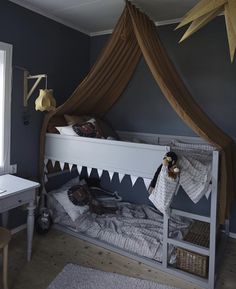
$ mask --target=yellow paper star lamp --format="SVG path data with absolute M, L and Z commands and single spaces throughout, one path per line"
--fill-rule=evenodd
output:
M 223 12 L 224 14 L 226 25 L 228 39 L 229 47 L 231 61 L 232 63 L 234 58 L 236 47 L 236 0 L 201 0 L 198 4 L 191 9 L 183 18 L 179 25 L 175 28 L 177 29 L 186 25 L 191 24 L 181 39 L 180 42 L 184 41 L 186 39 L 194 33 L 200 29 L 217 16 Z

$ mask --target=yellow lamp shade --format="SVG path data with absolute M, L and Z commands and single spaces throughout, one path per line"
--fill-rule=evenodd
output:
M 53 96 L 53 90 L 51 89 L 40 89 L 40 93 L 35 102 L 35 109 L 37 110 L 44 111 L 48 111 L 55 110 L 56 106 L 56 101 L 54 97 Z

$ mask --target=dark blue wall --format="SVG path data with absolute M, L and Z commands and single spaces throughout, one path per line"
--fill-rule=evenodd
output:
M 174 31 L 174 25 L 163 26 L 158 28 L 158 32 L 163 43 L 169 55 L 175 64 L 181 76 L 192 94 L 204 110 L 212 119 L 219 126 L 227 133 L 235 138 L 236 134 L 235 112 L 236 108 L 236 62 L 230 63 L 225 25 L 223 17 L 218 17 L 215 20 L 182 44 L 177 44 L 184 31 Z M 117 102 L 106 115 L 107 119 L 112 123 L 114 129 L 153 133 L 188 136 L 193 136 L 195 135 L 189 127 L 181 120 L 170 106 L 155 82 L 143 58 L 139 64 L 133 77 L 126 90 Z M 110 37 L 110 35 L 91 37 L 90 54 L 90 65 L 93 64 L 102 48 Z M 184 203 L 186 208 L 200 212 L 207 213 L 208 202 L 203 198 L 196 208 L 182 192 L 175 200 L 178 207 Z M 145 192 L 136 184 L 137 193 L 135 196 L 137 202 L 143 201 Z M 231 231 L 236 232 L 236 217 L 233 209 L 231 216 Z M 133 200 L 134 196 L 134 190 L 126 187 L 126 192 L 129 192 L 128 198 Z M 125 190 L 122 186 L 117 184 L 119 189 Z
M 84 77 L 88 71 L 89 67 L 89 37 L 77 31 L 67 27 L 40 15 L 5 0 L 0 0 L 0 41 L 13 44 L 13 73 L 12 96 L 12 122 L 11 145 L 11 163 L 17 163 L 18 167 L 18 175 L 33 179 L 37 178 L 38 174 L 39 139 L 42 120 L 44 114 L 34 110 L 35 94 L 29 102 L 29 112 L 30 121 L 29 125 L 25 126 L 22 121 L 24 109 L 23 108 L 23 71 L 15 66 L 25 67 L 31 74 L 48 73 L 48 87 L 54 89 L 54 94 L 58 104 L 63 103 L 65 99 L 69 97 L 78 84 Z M 14 226 L 14 221 L 19 218 L 14 215 L 11 222 Z M 44 83 L 40 84 L 43 88 Z
M 48 87 L 54 89 L 54 95 L 59 105 L 69 96 L 86 74 L 89 68 L 89 37 L 83 34 L 33 12 L 23 8 L 8 1 L 0 0 L 0 41 L 9 43 L 13 45 L 13 79 L 12 108 L 11 163 L 18 163 L 18 174 L 26 177 L 35 178 L 38 174 L 39 136 L 43 114 L 33 109 L 36 94 L 29 102 L 30 125 L 26 126 L 22 123 L 23 111 L 23 71 L 15 66 L 25 67 L 31 74 L 48 73 Z M 42 82 L 41 86 L 45 85 Z
M 158 32 L 163 43 L 169 55 L 175 64 L 179 72 L 193 96 L 198 102 L 207 114 L 227 133 L 236 138 L 236 128 L 235 119 L 236 103 L 235 99 L 236 93 L 236 62 L 230 64 L 226 32 L 223 17 L 218 17 L 214 21 L 198 32 L 185 42 L 181 44 L 177 44 L 184 31 L 174 31 L 175 26 L 171 25 L 159 27 Z M 151 74 L 143 58 L 138 66 L 131 82 L 122 96 L 107 115 L 116 129 L 135 131 L 193 136 L 194 134 L 182 121 L 173 110 L 160 91 Z M 109 37 L 110 35 L 91 37 L 90 56 L 90 64 L 93 64 L 97 56 Z

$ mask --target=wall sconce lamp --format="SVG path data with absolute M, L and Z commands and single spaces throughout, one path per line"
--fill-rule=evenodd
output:
M 42 79 L 45 79 L 45 89 L 40 89 L 39 95 L 36 99 L 35 104 L 35 109 L 37 110 L 44 111 L 48 111 L 55 110 L 56 106 L 56 101 L 54 97 L 53 96 L 53 90 L 51 89 L 47 89 L 47 75 L 45 74 L 34 75 L 30 75 L 28 71 L 24 70 L 24 107 L 28 107 L 28 101 L 29 99 L 32 95 Z M 31 88 L 29 92 L 29 90 L 28 81 L 31 80 L 36 80 L 32 87 Z

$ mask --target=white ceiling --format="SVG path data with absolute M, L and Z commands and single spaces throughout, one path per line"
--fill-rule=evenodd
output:
M 125 5 L 125 0 L 9 0 L 11 1 L 45 16 L 90 35 L 93 35 L 109 33 L 114 27 Z M 145 12 L 158 24 L 177 23 L 183 15 L 199 1 L 197 0 L 131 0 L 135 5 Z

